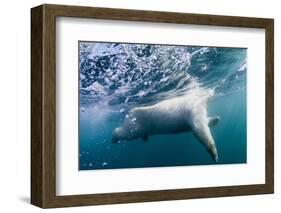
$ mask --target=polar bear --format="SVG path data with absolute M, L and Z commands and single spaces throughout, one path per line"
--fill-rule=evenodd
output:
M 150 106 L 138 107 L 134 108 L 127 114 L 122 126 L 115 129 L 112 134 L 112 142 L 116 143 L 121 140 L 133 140 L 141 137 L 145 141 L 147 141 L 150 135 L 163 134 L 174 134 L 186 132 L 192 132 L 197 139 L 207 150 L 215 161 L 218 162 L 218 156 L 216 146 L 209 127 L 216 125 L 220 119 L 219 116 L 211 117 L 207 117 L 207 101 L 214 95 L 212 90 L 197 89 L 189 92 L 184 95 L 165 100 Z

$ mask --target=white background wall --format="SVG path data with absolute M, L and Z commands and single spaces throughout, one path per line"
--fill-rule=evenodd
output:
M 53 209 L 48 212 L 62 212 L 66 211 L 73 212 L 124 212 L 145 212 L 149 211 L 168 212 L 201 212 L 205 211 L 212 212 L 252 212 L 256 210 L 271 212 L 277 212 L 278 207 L 281 207 L 281 187 L 280 183 L 281 173 L 280 168 L 281 154 L 279 142 L 281 138 L 280 129 L 281 114 L 279 110 L 281 106 L 281 76 L 279 71 L 281 67 L 280 61 L 281 53 L 280 45 L 281 17 L 279 0 L 254 1 L 248 0 L 178 0 L 107 0 L 85 1 L 65 0 L 44 2 L 37 0 L 28 0 L 22 1 L 9 0 L 1 2 L 0 11 L 0 25 L 1 29 L 0 36 L 0 73 L 0 92 L 1 96 L 0 115 L 0 135 L 1 139 L 0 158 L 0 212 L 10 212 L 16 210 L 23 212 L 38 212 L 43 210 L 29 205 L 30 173 L 30 8 L 43 3 L 50 3 L 95 6 L 138 9 L 183 12 L 246 16 L 275 18 L 275 110 L 275 154 L 275 195 L 264 195 L 206 199 L 130 204 L 103 206 Z

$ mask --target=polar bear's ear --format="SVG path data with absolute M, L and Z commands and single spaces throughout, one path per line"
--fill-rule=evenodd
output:
M 120 135 L 121 130 L 119 126 L 117 129 L 116 127 L 112 133 L 112 143 L 118 143 L 119 140 L 120 142 L 121 137 L 121 133 Z
M 216 117 L 209 117 L 208 119 L 208 123 L 209 127 L 213 127 L 214 126 L 219 122 L 220 118 L 219 116 L 214 116 Z

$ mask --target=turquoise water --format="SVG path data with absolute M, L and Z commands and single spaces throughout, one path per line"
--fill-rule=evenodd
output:
M 80 78 L 79 83 L 80 87 L 79 134 L 79 170 L 152 167 L 197 165 L 247 163 L 246 94 L 246 48 L 233 48 L 149 45 L 85 42 L 79 42 L 80 56 Z M 148 142 L 138 139 L 129 141 L 125 141 L 115 144 L 111 142 L 113 130 L 122 125 L 125 117 L 130 109 L 139 106 L 147 106 L 170 98 L 184 95 L 187 92 L 199 87 L 207 90 L 213 90 L 215 94 L 209 102 L 207 109 L 209 117 L 217 115 L 221 118 L 218 124 L 210 129 L 217 147 L 219 158 L 219 162 L 215 163 L 206 150 L 197 140 L 191 132 L 178 134 L 156 135 L 150 136 Z

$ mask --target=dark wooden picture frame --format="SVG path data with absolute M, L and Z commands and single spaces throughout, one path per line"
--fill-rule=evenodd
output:
M 274 193 L 274 19 L 239 17 L 162 12 L 119 9 L 99 8 L 56 5 L 42 5 L 31 9 L 31 203 L 37 206 L 44 208 L 106 204 L 140 202 L 215 197 Z M 265 184 L 251 185 L 211 187 L 204 188 L 178 189 L 150 191 L 112 193 L 60 196 L 56 196 L 56 78 L 56 17 L 64 17 L 87 18 L 118 20 L 185 24 L 238 27 L 257 28 L 265 29 L 266 60 L 266 135 L 265 140 L 266 144 L 265 149 Z

